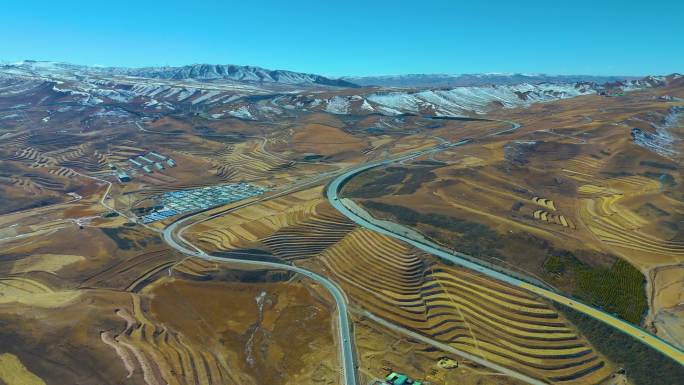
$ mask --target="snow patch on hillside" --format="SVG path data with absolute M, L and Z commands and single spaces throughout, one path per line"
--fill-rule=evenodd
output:
M 202 95 L 192 100 L 191 104 L 196 105 L 194 104 L 202 103 L 202 102 L 212 98 L 220 94 L 220 92 L 218 91 L 207 91 L 209 92 L 202 91 Z
M 335 96 L 328 100 L 327 105 L 325 109 L 328 112 L 335 114 L 348 114 L 349 110 L 350 104 L 349 100 L 345 97 L 339 96 Z
M 242 106 L 238 108 L 238 109 L 226 112 L 230 115 L 241 119 L 254 120 L 254 118 L 252 114 L 247 106 Z
M 684 106 L 679 106 L 670 108 L 665 116 L 662 120 L 662 124 L 655 124 L 639 119 L 633 119 L 648 123 L 655 128 L 655 133 L 646 132 L 637 128 L 632 129 L 632 136 L 634 143 L 653 152 L 670 159 L 676 159 L 680 154 L 680 147 L 679 145 L 682 140 L 676 133 L 684 116 Z
M 370 103 L 368 103 L 368 101 L 364 99 L 360 109 L 373 112 L 374 110 L 374 109 Z
M 492 107 L 492 103 L 496 103 L 506 108 L 512 108 L 529 105 L 534 103 L 569 98 L 594 92 L 591 88 L 572 85 L 543 84 L 537 85 L 522 84 L 513 86 L 462 87 L 446 90 L 428 90 L 416 92 L 408 92 L 398 91 L 372 94 L 367 97 L 368 100 L 389 109 L 413 113 L 417 113 L 432 108 L 439 115 L 458 115 L 470 112 L 478 114 L 484 114 Z

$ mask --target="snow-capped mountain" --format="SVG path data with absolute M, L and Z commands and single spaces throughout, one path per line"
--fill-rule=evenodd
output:
M 487 73 L 483 74 L 415 74 L 357 77 L 346 77 L 340 78 L 362 86 L 398 87 L 407 88 L 440 88 L 474 86 L 499 85 L 537 84 L 542 83 L 574 83 L 587 82 L 599 84 L 610 82 L 626 81 L 638 79 L 637 77 L 621 76 L 564 75 L 527 74 L 513 73 Z
M 106 71 L 138 77 L 183 80 L 191 79 L 204 81 L 227 80 L 242 82 L 265 83 L 279 83 L 295 85 L 318 85 L 338 87 L 355 87 L 353 83 L 339 79 L 331 79 L 320 75 L 281 70 L 270 70 L 254 66 L 198 64 L 179 67 L 154 67 L 127 69 L 107 68 Z
M 591 84 L 586 83 L 568 84 L 523 84 L 511 86 L 494 86 L 456 87 L 448 89 L 424 90 L 375 89 L 368 93 L 351 95 L 337 95 L 327 98 L 321 98 L 315 94 L 302 93 L 280 98 L 276 104 L 310 110 L 320 110 L 337 115 L 363 115 L 373 113 L 391 116 L 407 114 L 416 115 L 445 116 L 472 116 L 484 114 L 498 108 L 511 108 L 525 106 L 535 103 L 569 98 L 596 93 Z
M 270 71 L 258 67 L 201 65 L 178 67 L 138 68 L 91 67 L 51 62 L 24 61 L 19 63 L 0 65 L 0 102 L 7 100 L 8 105 L 46 104 L 74 108 L 115 108 L 157 114 L 191 112 L 213 119 L 234 119 L 269 121 L 299 114 L 314 112 L 360 116 L 373 114 L 389 116 L 410 115 L 465 117 L 481 116 L 497 109 L 523 107 L 533 104 L 597 93 L 620 92 L 649 87 L 660 87 L 681 79 L 678 75 L 623 80 L 606 83 L 560 81 L 495 85 L 476 85 L 452 87 L 426 88 L 369 87 L 359 88 L 349 83 L 329 79 L 321 76 L 287 71 Z M 485 74 L 484 79 L 510 76 Z
M 253 84 L 279 84 L 297 86 L 355 87 L 355 84 L 339 79 L 331 79 L 320 75 L 281 70 L 270 70 L 254 66 L 198 64 L 175 67 L 149 67 L 137 68 L 115 67 L 90 67 L 63 63 L 26 60 L 21 62 L 2 66 L 5 70 L 13 69 L 17 72 L 27 72 L 35 74 L 58 74 L 76 76 L 115 76 L 138 77 L 153 79 L 209 81 L 213 82 L 224 81 Z

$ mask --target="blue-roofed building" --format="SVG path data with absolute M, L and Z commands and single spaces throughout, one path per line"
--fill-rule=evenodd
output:
M 406 385 L 407 383 L 408 378 L 407 376 L 403 374 L 399 374 L 397 378 L 393 383 L 393 385 Z
M 148 153 L 148 156 L 151 156 L 156 158 L 162 161 L 167 159 L 168 158 L 155 152 L 152 151 Z
M 140 156 L 136 159 L 141 160 L 148 163 L 148 164 L 152 164 L 155 162 L 151 160 L 150 159 L 145 157 L 146 156 Z
M 421 385 L 422 383 L 421 381 L 413 380 L 406 375 L 400 373 L 392 372 L 386 376 L 384 384 L 387 385 Z
M 117 172 L 117 174 L 118 179 L 122 182 L 129 182 L 131 179 L 129 175 L 125 172 L 124 171 L 121 171 Z

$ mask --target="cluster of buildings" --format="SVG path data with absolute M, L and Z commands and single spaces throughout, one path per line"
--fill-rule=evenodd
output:
M 149 223 L 164 219 L 182 213 L 206 209 L 230 203 L 258 195 L 262 194 L 266 191 L 264 188 L 243 182 L 243 183 L 214 186 L 168 192 L 164 193 L 161 198 L 161 209 L 150 213 L 142 217 L 143 223 Z
M 155 211 L 143 217 L 143 223 L 149 223 L 165 219 L 173 216 L 178 214 L 180 213 L 175 210 L 171 209 L 163 209 L 161 210 Z
M 150 152 L 145 155 L 141 155 L 135 158 L 128 159 L 128 162 L 132 164 L 133 166 L 141 169 L 147 173 L 153 173 L 152 167 L 159 171 L 163 170 L 167 167 L 175 167 L 176 165 L 175 161 L 170 158 L 155 152 Z
M 131 173 L 135 174 L 138 169 L 146 173 L 153 173 L 153 168 L 160 172 L 167 167 L 175 167 L 176 165 L 175 161 L 169 157 L 151 151 L 144 155 L 130 158 L 126 161 L 133 167 L 126 171 L 112 164 L 108 164 L 110 168 L 116 171 L 117 178 L 122 182 L 129 182 L 131 179 Z

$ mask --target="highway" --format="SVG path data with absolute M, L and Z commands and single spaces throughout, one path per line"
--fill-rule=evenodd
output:
M 454 354 L 483 366 L 489 368 L 513 378 L 520 380 L 531 385 L 548 385 L 548 383 L 528 376 L 492 362 L 480 357 L 453 347 L 453 346 L 440 342 L 408 329 L 396 325 L 367 311 L 359 311 L 360 315 L 364 316 L 381 325 L 387 328 L 408 336 L 411 338 L 446 352 Z
M 184 254 L 210 261 L 253 266 L 264 268 L 286 270 L 302 275 L 319 283 L 329 291 L 335 301 L 337 307 L 340 350 L 344 382 L 347 385 L 357 385 L 356 368 L 353 342 L 348 315 L 347 300 L 344 294 L 338 286 L 328 279 L 315 273 L 299 267 L 282 263 L 237 259 L 213 256 L 208 254 L 181 238 L 179 243 L 176 239 L 176 230 L 178 226 L 192 219 L 192 215 L 174 222 L 163 230 L 163 240 L 170 246 Z M 195 249 L 189 248 L 186 244 Z
M 344 205 L 338 194 L 342 186 L 353 177 L 364 171 L 398 162 L 405 162 L 425 155 L 442 151 L 471 142 L 474 139 L 465 139 L 458 142 L 445 142 L 433 147 L 388 159 L 364 164 L 346 171 L 336 177 L 328 185 L 325 192 L 330 203 L 339 211 L 360 226 L 400 240 L 443 259 L 518 287 L 524 288 L 550 300 L 572 308 L 595 319 L 599 320 L 637 339 L 684 365 L 684 353 L 658 337 L 598 309 L 543 287 L 538 286 L 472 261 L 474 258 L 467 259 L 426 240 L 420 242 L 398 233 L 393 232 L 377 224 L 371 219 L 364 219 Z M 338 326 L 344 383 L 350 385 L 357 385 L 354 346 L 348 316 L 347 300 L 341 289 L 329 279 L 300 267 L 279 263 L 238 259 L 213 256 L 206 253 L 182 238 L 182 233 L 185 228 L 180 226 L 194 217 L 189 216 L 173 223 L 163 231 L 163 239 L 170 246 L 184 254 L 207 260 L 291 271 L 309 278 L 319 283 L 329 291 L 336 303 L 338 315 Z M 484 361 L 480 364 L 535 385 L 538 381 L 504 368 L 493 367 L 491 363 L 480 359 L 474 359 L 475 362 Z M 508 133 L 517 129 L 521 126 L 515 122 L 501 121 L 510 124 L 511 128 L 481 136 L 486 137 Z M 317 180 L 323 179 L 329 175 L 321 175 Z M 396 330 L 405 333 L 412 333 L 407 330 Z M 376 316 L 366 315 L 376 320 Z M 214 216 L 226 214 L 222 212 Z M 447 352 L 447 346 L 442 346 Z
M 340 175 L 327 185 L 326 192 L 327 199 L 341 213 L 360 226 L 405 242 L 419 249 L 434 255 L 440 258 L 469 269 L 477 271 L 490 277 L 533 292 L 545 298 L 569 307 L 604 323 L 633 337 L 674 360 L 684 366 L 684 352 L 656 336 L 640 328 L 607 313 L 599 309 L 582 303 L 574 299 L 542 287 L 537 286 L 493 269 L 473 262 L 458 255 L 445 251 L 442 247 L 427 240 L 419 241 L 412 239 L 405 235 L 394 232 L 381 226 L 379 222 L 361 217 L 344 204 L 344 200 L 340 199 L 339 194 L 341 187 L 354 176 L 370 169 L 404 161 L 428 154 L 445 150 L 452 147 L 467 143 L 471 140 L 466 140 L 449 144 L 442 144 L 429 149 L 394 158 L 362 165 Z M 505 122 L 511 124 L 513 128 L 487 135 L 483 137 L 506 133 L 521 127 L 516 122 Z
M 354 350 L 353 337 L 350 330 L 349 312 L 346 297 L 340 288 L 334 283 L 328 279 L 315 273 L 296 266 L 280 263 L 219 257 L 208 254 L 182 237 L 183 230 L 195 223 L 190 223 L 186 226 L 181 226 L 202 212 L 197 212 L 192 215 L 182 218 L 167 226 L 162 233 L 163 240 L 171 247 L 184 254 L 211 261 L 285 270 L 300 274 L 319 283 L 329 291 L 336 303 L 338 315 L 338 327 L 340 342 L 340 352 L 343 363 L 343 376 L 345 385 L 357 385 L 356 368 L 356 360 Z M 468 143 L 469 139 L 455 143 L 445 142 L 435 147 L 419 152 L 413 152 L 393 160 L 400 161 L 409 160 L 430 152 L 437 152 L 452 147 Z M 303 186 L 298 185 L 288 189 L 284 190 L 274 195 L 266 197 L 247 203 L 249 205 L 264 200 L 284 195 Z M 307 185 L 334 175 L 334 171 L 322 174 L 303 185 Z M 371 163 L 360 167 L 364 170 L 378 166 L 380 163 Z M 503 371 L 516 377 L 522 375 L 509 370 Z M 213 218 L 227 213 L 223 211 L 208 218 Z M 361 168 L 354 168 L 350 171 L 357 174 Z M 490 363 L 483 360 L 482 365 L 492 367 Z M 341 176 L 350 175 L 348 171 Z M 526 382 L 535 384 L 534 380 Z M 495 370 L 502 369 L 495 366 Z

